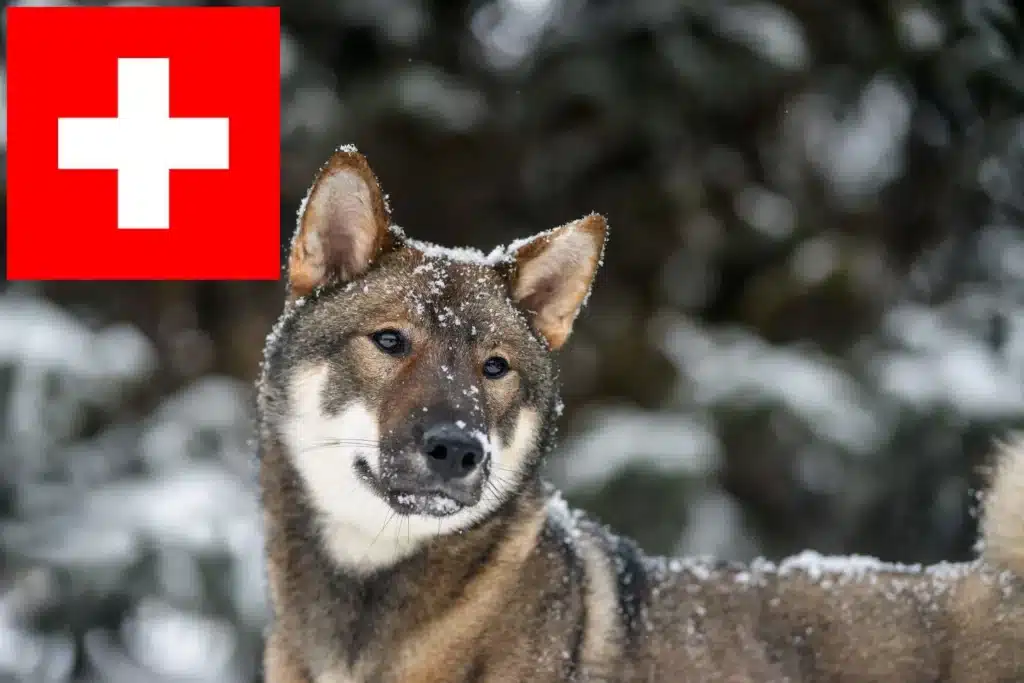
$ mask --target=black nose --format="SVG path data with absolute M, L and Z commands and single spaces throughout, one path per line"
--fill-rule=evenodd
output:
M 423 448 L 429 467 L 445 481 L 465 477 L 478 467 L 484 461 L 485 453 L 481 442 L 453 424 L 440 424 L 432 427 L 425 432 L 423 438 Z

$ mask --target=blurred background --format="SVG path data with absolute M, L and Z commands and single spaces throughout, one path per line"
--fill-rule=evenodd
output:
M 1024 25 L 1010 0 L 751 0 L 288 0 L 282 9 L 282 236 L 287 244 L 297 207 L 314 172 L 337 144 L 352 142 L 367 154 L 391 199 L 395 221 L 421 239 L 488 248 L 597 210 L 612 222 L 612 241 L 591 302 L 562 358 L 565 404 L 561 447 L 548 471 L 570 499 L 654 552 L 776 558 L 805 548 L 909 562 L 965 559 L 973 552 L 975 492 L 993 440 L 1024 424 Z M 282 307 L 280 283 L 0 283 L 0 682 L 245 682 L 257 680 L 260 637 L 266 617 L 252 443 L 253 383 L 265 335 Z

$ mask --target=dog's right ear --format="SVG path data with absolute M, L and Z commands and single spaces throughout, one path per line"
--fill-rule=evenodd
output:
M 298 298 L 329 282 L 348 282 L 366 273 L 377 258 L 392 245 L 388 207 L 376 178 L 363 155 L 350 146 L 336 151 L 318 174 L 300 212 L 297 229 L 292 244 L 288 267 L 289 293 L 292 298 Z

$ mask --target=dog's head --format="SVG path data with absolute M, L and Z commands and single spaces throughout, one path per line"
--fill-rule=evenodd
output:
M 301 210 L 288 265 L 289 302 L 267 345 L 260 410 L 265 436 L 278 443 L 298 473 L 317 513 L 337 539 L 336 553 L 355 565 L 375 566 L 398 559 L 395 544 L 407 540 L 406 553 L 426 538 L 465 529 L 499 509 L 535 477 L 559 408 L 552 352 L 565 344 L 600 262 L 607 233 L 604 219 L 594 214 L 485 255 L 474 250 L 447 249 L 410 239 L 391 225 L 386 200 L 363 156 L 343 147 L 321 170 Z M 360 538 L 382 543 L 376 552 Z M 388 541 L 390 523 L 396 537 Z

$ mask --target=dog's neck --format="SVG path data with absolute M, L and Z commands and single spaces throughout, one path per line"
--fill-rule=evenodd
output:
M 361 639 L 367 633 L 389 633 L 399 640 L 409 627 L 402 615 L 414 612 L 421 619 L 444 613 L 483 581 L 482 575 L 499 566 L 504 576 L 516 576 L 515 567 L 526 561 L 544 522 L 544 491 L 539 479 L 533 480 L 522 493 L 505 504 L 513 507 L 501 514 L 495 514 L 470 529 L 429 540 L 392 565 L 369 572 L 337 562 L 324 535 L 332 532 L 332 523 L 319 520 L 305 492 L 300 476 L 280 446 L 265 443 L 261 451 L 261 490 L 264 509 L 267 559 L 271 597 L 278 620 L 302 623 L 317 622 L 314 631 L 350 645 L 353 660 L 365 645 Z M 486 581 L 490 585 L 501 585 L 492 576 Z

